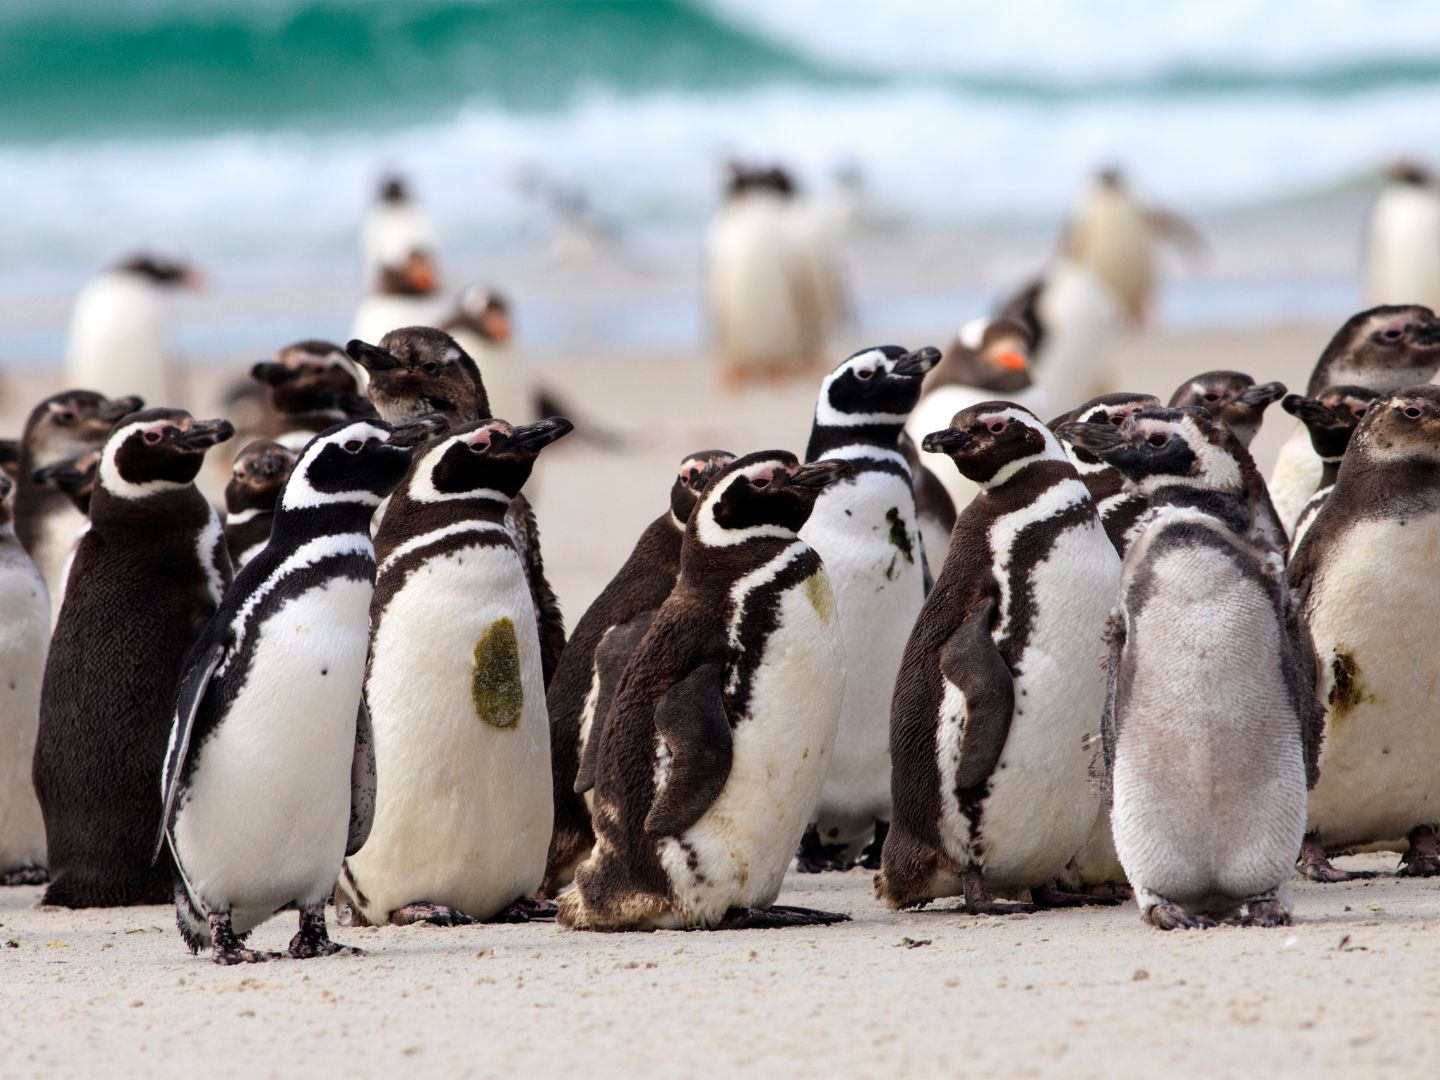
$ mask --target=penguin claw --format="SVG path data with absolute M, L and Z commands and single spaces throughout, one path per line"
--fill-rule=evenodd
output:
M 554 920 L 558 913 L 558 906 L 553 900 L 539 900 L 528 897 L 521 897 L 487 921 L 497 923 L 525 923 L 533 921 L 545 921 Z
M 427 902 L 418 902 L 403 906 L 391 913 L 389 921 L 392 925 L 403 926 L 424 923 L 434 926 L 450 927 L 473 924 L 480 921 L 456 908 Z
M 725 930 L 748 929 L 775 929 L 806 926 L 829 925 L 850 921 L 848 914 L 784 905 L 776 905 L 766 908 L 730 908 L 716 929 Z
M 1269 928 L 1290 925 L 1292 920 L 1290 914 L 1276 899 L 1266 899 L 1248 902 L 1246 906 L 1247 910 L 1238 923 L 1243 927 L 1262 927 Z
M 1159 929 L 1166 931 L 1172 930 L 1207 929 L 1214 928 L 1217 924 L 1215 920 L 1207 916 L 1192 914 L 1176 903 L 1168 901 L 1161 901 L 1143 913 L 1144 920 Z
M 1305 861 L 1300 868 L 1302 874 L 1310 881 L 1329 884 L 1373 878 L 1378 874 L 1373 871 L 1347 871 L 1335 867 L 1326 859 L 1322 858 L 1317 860 L 1313 859 Z M 1404 873 L 1403 867 L 1400 873 Z
M 231 966 L 241 964 L 263 963 L 279 958 L 279 954 L 256 950 L 243 947 L 236 947 L 229 949 L 215 949 L 212 958 L 214 963 L 223 966 Z
M 1413 830 L 1409 835 L 1410 847 L 1402 857 L 1397 876 L 1406 877 L 1430 877 L 1440 875 L 1440 850 L 1434 830 L 1427 826 L 1420 826 Z

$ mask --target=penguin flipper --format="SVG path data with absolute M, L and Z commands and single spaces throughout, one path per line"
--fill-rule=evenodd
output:
M 152 864 L 158 858 L 172 824 L 181 778 L 191 742 L 197 716 L 213 675 L 226 656 L 226 641 L 214 640 L 201 650 L 198 646 L 178 683 L 176 704 L 162 778 L 162 811 L 159 829 L 152 857 Z
M 351 775 L 351 808 L 345 855 L 349 857 L 357 853 L 367 840 L 373 824 L 376 800 L 376 767 L 373 732 L 367 706 L 362 696 L 358 709 L 354 752 Z
M 1113 799 L 1113 773 L 1119 730 L 1119 719 L 1116 709 L 1119 675 L 1128 634 L 1123 612 L 1118 608 L 1112 610 L 1105 628 L 1104 637 L 1108 649 L 1105 663 L 1107 678 L 1106 696 L 1100 720 L 1102 748 L 1102 788 L 1107 805 Z
M 653 621 L 657 611 L 649 610 L 624 623 L 610 628 L 602 638 L 594 654 L 594 676 L 598 684 L 596 705 L 590 731 L 579 766 L 574 784 L 574 793 L 582 795 L 594 787 L 607 716 L 622 674 L 636 648 Z
M 1007 740 L 1014 707 L 1013 675 L 990 634 L 996 602 L 991 598 L 966 618 L 948 640 L 940 652 L 940 668 L 943 676 L 964 694 L 965 709 L 956 782 L 957 789 L 973 788 L 985 782 L 995 769 Z
M 718 662 L 704 663 L 667 691 L 655 711 L 655 725 L 671 754 L 671 772 L 648 812 L 643 826 L 647 836 L 677 836 L 695 824 L 714 802 L 726 784 L 733 759 L 733 736 L 723 701 L 724 667 Z

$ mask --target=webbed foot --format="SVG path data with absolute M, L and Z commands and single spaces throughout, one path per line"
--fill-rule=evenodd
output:
M 1056 881 L 1053 879 L 1040 886 L 1031 889 L 1031 900 L 1038 909 L 1067 908 L 1087 906 L 1116 906 L 1122 901 L 1118 896 L 1085 892 L 1069 892 L 1061 889 Z
M 784 905 L 774 905 L 767 908 L 730 908 L 716 929 L 726 930 L 749 929 L 773 929 L 836 924 L 851 920 L 848 914 Z
M 1409 835 L 1410 848 L 1402 857 L 1397 876 L 1406 877 L 1427 877 L 1440 875 L 1440 847 L 1437 847 L 1437 838 L 1434 830 L 1428 826 L 1419 826 L 1411 831 Z
M 312 907 L 302 908 L 300 914 L 300 928 L 289 944 L 289 955 L 296 959 L 307 959 L 340 954 L 351 955 L 363 955 L 362 950 L 330 941 L 326 925 L 324 904 Z
M 231 914 L 227 912 L 211 912 L 208 917 L 212 948 L 212 960 L 223 967 L 244 963 L 263 963 L 275 958 L 277 954 L 254 950 L 244 947 L 233 931 Z
M 405 926 L 421 923 L 437 926 L 447 927 L 473 924 L 480 921 L 455 908 L 444 905 L 425 902 L 418 902 L 405 905 L 391 913 L 389 921 L 392 925 Z
M 1238 924 L 1245 927 L 1263 927 L 1270 928 L 1291 925 L 1291 914 L 1272 896 L 1246 901 L 1244 913 Z
M 1372 871 L 1347 871 L 1336 868 L 1330 862 L 1318 837 L 1306 836 L 1303 842 L 1299 860 L 1299 870 L 1309 880 L 1321 883 L 1336 883 L 1376 877 L 1376 873 Z
M 539 900 L 529 897 L 521 897 L 487 921 L 495 923 L 521 923 L 554 920 L 558 913 L 558 906 L 554 900 Z
M 11 886 L 29 886 L 46 884 L 49 880 L 47 868 L 41 867 L 22 867 L 7 872 L 0 876 L 0 887 Z
M 1142 913 L 1143 920 L 1161 930 L 1209 929 L 1217 925 L 1214 919 L 1204 915 L 1192 914 L 1176 903 L 1169 901 L 1161 901 Z
M 842 872 L 848 870 L 850 865 L 849 861 L 839 856 L 834 845 L 827 846 L 820 839 L 816 825 L 812 824 L 807 828 L 802 836 L 796 856 L 796 870 L 801 873 Z

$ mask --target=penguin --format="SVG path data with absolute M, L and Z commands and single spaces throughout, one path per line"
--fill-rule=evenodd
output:
M 926 593 L 932 587 L 935 569 L 947 548 L 956 517 L 956 509 L 949 492 L 939 478 L 922 460 L 920 451 L 909 434 L 902 431 L 899 448 L 905 459 L 913 480 L 913 494 L 920 537 L 919 552 L 921 558 Z
M 1214 926 L 1218 919 L 1265 927 L 1288 924 L 1292 913 L 1288 884 L 1304 830 L 1307 782 L 1314 776 L 1319 714 L 1311 665 L 1279 551 L 1248 528 L 1250 513 L 1242 463 L 1250 455 L 1232 431 L 1200 408 L 1149 408 L 1135 412 L 1122 427 L 1072 422 L 1059 433 L 1122 471 L 1150 501 L 1151 509 L 1126 554 L 1119 603 L 1108 625 L 1108 686 L 1102 720 L 1102 745 L 1115 848 L 1146 923 L 1165 930 Z
M 1123 474 L 1096 456 L 1074 443 L 1062 440 L 1062 447 L 1090 493 L 1103 527 L 1119 555 L 1123 558 L 1134 526 L 1149 507 L 1143 495 L 1126 483 Z M 1066 422 L 1106 424 L 1119 428 L 1136 410 L 1161 404 L 1154 395 L 1119 392 L 1099 396 L 1051 420 L 1047 425 L 1053 433 Z
M 237 455 L 230 480 L 225 490 L 224 540 L 233 567 L 236 572 L 263 549 L 269 538 L 277 499 L 296 465 L 297 455 L 282 444 L 271 440 L 259 439 L 251 442 Z
M 45 579 L 52 606 L 52 619 L 58 616 L 68 563 L 87 519 L 60 488 L 34 478 L 44 468 L 73 460 L 103 445 L 117 421 L 144 406 L 138 396 L 110 399 L 89 390 L 71 390 L 48 397 L 31 409 L 20 442 L 14 514 L 16 534 Z
M 705 487 L 735 456 L 719 449 L 690 454 L 680 465 L 670 491 L 669 508 L 643 531 L 628 559 L 578 621 L 557 666 L 547 697 L 555 762 L 554 774 L 556 819 L 542 892 L 551 897 L 572 880 L 575 868 L 590 851 L 595 839 L 587 804 L 572 797 L 591 792 L 606 715 L 621 674 L 659 608 L 672 590 L 679 575 L 682 540 L 692 511 Z
M 594 788 L 596 847 L 575 872 L 575 888 L 559 896 L 559 921 L 569 928 L 595 930 L 772 927 L 842 921 L 848 916 L 773 905 L 822 785 L 839 718 L 846 676 L 836 603 L 819 556 L 797 536 L 821 490 L 851 473 L 849 462 L 803 464 L 785 451 L 764 451 L 737 458 L 710 483 L 685 528 L 680 575 L 621 677 L 606 723 Z
M 1061 246 L 1064 256 L 1093 271 L 1098 278 L 1117 298 L 1134 325 L 1144 325 L 1153 306 L 1156 286 L 1155 241 L 1162 238 L 1194 251 L 1202 245 L 1197 231 L 1173 212 L 1141 205 L 1131 192 L 1120 169 L 1110 166 L 1101 170 L 1079 200 L 1067 225 Z
M 1385 170 L 1384 183 L 1371 208 L 1366 228 L 1366 289 L 1371 304 L 1423 304 L 1433 309 L 1440 306 L 1440 188 L 1430 170 L 1416 162 L 1398 161 Z
M 331 955 L 343 948 L 329 940 L 324 911 L 345 857 L 361 848 L 371 828 L 376 788 L 374 748 L 362 696 L 376 558 L 368 527 L 375 508 L 406 474 L 413 447 L 445 426 L 435 417 L 397 428 L 369 419 L 334 426 L 305 447 L 277 503 L 270 541 L 242 570 L 184 658 L 161 776 L 159 828 L 150 830 L 154 857 L 168 849 L 179 932 L 193 954 L 208 946 L 221 965 L 269 959 L 239 944 L 249 930 L 292 905 L 299 913 L 299 929 L 288 948 L 295 959 Z
M 801 871 L 842 870 L 865 858 L 878 869 L 879 843 L 890 818 L 889 701 L 905 641 L 925 599 L 926 587 L 912 475 L 899 443 L 904 424 L 919 397 L 923 378 L 941 360 L 938 348 L 924 348 L 910 352 L 896 345 L 863 349 L 840 363 L 820 384 L 806 460 L 844 460 L 852 466 L 852 475 L 823 489 L 799 535 L 823 560 L 834 595 L 845 655 L 846 687 L 834 748 L 812 821 L 802 840 L 797 866 Z
M 435 328 L 414 326 L 387 333 L 376 346 L 352 339 L 345 348 L 348 355 L 369 372 L 367 394 L 383 419 L 395 425 L 432 413 L 442 414 L 453 427 L 492 417 L 488 396 L 477 365 L 448 334 Z M 506 523 L 522 556 L 534 598 L 540 630 L 543 674 L 548 688 L 565 644 L 564 624 L 558 601 L 545 576 L 538 527 L 532 507 L 522 494 L 513 499 Z
M 510 347 L 512 333 L 510 302 L 498 291 L 478 285 L 471 285 L 460 293 L 454 309 L 437 324 L 472 358 L 480 372 L 493 414 L 511 419 L 512 423 L 529 423 L 538 419 L 536 386 L 522 359 Z
M 379 568 L 371 610 L 371 646 L 364 693 L 372 724 L 378 781 L 374 822 L 367 842 L 345 860 L 339 884 L 360 923 L 458 925 L 478 921 L 525 921 L 554 911 L 532 899 L 542 886 L 553 822 L 551 731 L 540 664 L 538 629 L 524 569 L 503 519 L 511 500 L 521 489 L 542 449 L 572 430 L 561 417 L 516 427 L 497 419 L 463 425 L 424 450 L 390 504 L 375 540 Z
M 204 280 L 197 269 L 184 261 L 153 253 L 141 253 L 123 260 L 92 279 L 77 295 L 70 316 L 64 370 L 67 385 L 93 387 L 107 395 L 136 393 L 145 401 L 174 406 L 185 402 L 184 376 L 176 364 L 171 340 L 170 297 L 179 288 L 198 290 Z
M 218 517 L 193 484 L 207 450 L 234 434 L 227 420 L 197 420 L 179 409 L 147 409 L 127 416 L 104 442 L 88 527 L 77 548 L 65 598 L 55 625 L 44 674 L 33 778 L 45 820 L 50 878 L 43 903 L 75 908 L 165 902 L 170 892 L 168 872 L 153 866 L 149 843 L 161 816 L 155 780 L 163 764 L 166 733 L 181 659 L 219 601 L 232 573 Z
M 428 218 L 413 200 L 403 180 L 394 176 L 383 181 L 379 198 L 367 214 L 361 230 L 366 293 L 357 307 L 351 336 L 372 341 L 397 328 L 419 324 L 432 325 L 444 316 L 444 301 L 434 255 L 435 237 Z
M 1340 384 L 1356 386 L 1381 394 L 1430 380 L 1440 369 L 1440 324 L 1431 308 L 1410 304 L 1375 307 L 1356 314 L 1346 321 L 1329 342 L 1312 371 L 1304 396 L 1315 398 L 1327 387 Z M 1298 423 L 1290 438 L 1282 446 L 1269 479 L 1269 491 L 1283 527 L 1291 531 L 1308 499 L 1318 487 L 1323 469 L 1304 426 Z
M 375 281 L 386 268 L 403 264 L 412 251 L 432 251 L 436 245 L 436 236 L 433 224 L 421 205 L 415 200 L 407 182 L 399 174 L 382 177 L 374 201 L 367 210 L 362 221 L 360 243 L 364 279 L 367 283 Z
M 1327 388 L 1315 399 L 1289 394 L 1282 401 L 1282 408 L 1300 420 L 1309 432 L 1312 446 L 1323 467 L 1319 485 L 1304 507 L 1297 521 L 1290 545 L 1291 554 L 1298 548 L 1304 534 L 1333 488 L 1345 450 L 1355 429 L 1378 394 L 1363 387 L 1341 385 Z
M 0 886 L 39 885 L 47 880 L 44 824 L 31 775 L 38 723 L 41 683 L 50 632 L 49 597 L 42 577 L 16 536 L 12 515 L 15 486 L 9 477 L 0 473 L 0 609 L 6 613 L 0 624 Z
M 92 450 L 78 458 L 53 464 L 37 470 L 32 477 L 37 484 L 50 485 L 63 493 L 70 501 L 72 506 L 87 520 L 76 537 L 76 542 L 88 527 L 89 505 L 98 481 L 99 450 Z M 65 573 L 67 577 L 71 560 L 67 560 Z
M 917 445 L 930 433 L 944 428 L 956 413 L 976 403 L 1001 396 L 1023 405 L 1043 408 L 1030 375 L 1027 356 L 1029 348 L 1028 331 L 1018 322 L 1001 319 L 970 328 L 953 342 L 924 381 L 922 395 L 905 424 L 904 430 Z M 950 494 L 956 513 L 962 511 L 979 488 L 938 456 L 924 456 L 921 463 L 939 480 Z M 946 548 L 937 546 L 936 557 Z
M 1232 371 L 1213 371 L 1200 374 L 1182 383 L 1173 393 L 1169 402 L 1170 408 L 1201 407 L 1230 429 L 1248 450 L 1258 432 L 1265 408 L 1285 395 L 1287 387 L 1277 381 L 1257 385 L 1250 375 Z M 1263 476 L 1249 457 L 1241 462 L 1245 476 L 1248 499 L 1256 528 L 1263 530 L 1267 542 L 1283 553 L 1289 548 L 1288 534 L 1273 503 Z
M 1440 751 L 1440 710 L 1427 689 L 1437 678 L 1437 664 L 1417 639 L 1440 612 L 1432 587 L 1440 543 L 1440 387 L 1428 384 L 1403 388 L 1374 401 L 1353 433 L 1331 492 L 1309 526 L 1290 563 L 1289 578 L 1313 639 L 1320 698 L 1325 704 L 1318 782 L 1311 791 L 1302 870 L 1313 881 L 1339 881 L 1355 876 L 1328 866 L 1327 854 L 1355 846 L 1409 837 L 1400 872 L 1404 877 L 1440 875 L 1436 836 L 1440 783 L 1432 765 Z
M 981 489 L 958 518 L 945 563 L 906 643 L 892 699 L 890 730 L 893 815 L 875 882 L 876 895 L 893 909 L 915 907 L 938 897 L 961 894 L 970 914 L 1016 910 L 993 902 L 992 895 L 1030 892 L 1035 907 L 1087 902 L 1058 891 L 1052 883 L 1086 841 L 1099 812 L 1099 794 L 1090 778 L 1092 730 L 1105 696 L 1102 632 L 1120 579 L 1120 559 L 1099 521 L 1094 502 L 1054 434 L 1028 410 L 1007 401 L 972 404 L 923 442 L 928 452 L 945 452 Z
M 378 417 L 376 411 L 364 394 L 364 372 L 339 345 L 324 340 L 306 339 L 278 349 L 275 360 L 259 361 L 250 370 L 251 383 L 263 389 L 264 407 L 256 422 L 246 427 L 260 437 L 275 439 L 294 452 L 302 449 L 315 434 L 348 420 Z

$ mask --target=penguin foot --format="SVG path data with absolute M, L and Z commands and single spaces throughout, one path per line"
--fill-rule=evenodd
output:
M 882 863 L 882 855 L 884 843 L 890 827 L 889 822 L 876 819 L 874 837 L 864 850 L 859 865 L 863 868 L 869 870 L 880 870 Z
M 1208 916 L 1192 914 L 1176 903 L 1169 901 L 1161 901 L 1142 913 L 1144 921 L 1161 930 L 1211 929 L 1217 925 L 1216 921 Z
M 1004 916 L 1014 914 L 1033 914 L 1045 910 L 1040 904 L 987 899 L 987 900 L 966 901 L 958 910 L 970 915 Z
M 230 966 L 243 963 L 263 963 L 275 958 L 277 954 L 254 950 L 244 947 L 233 931 L 230 912 L 211 912 L 208 917 L 208 922 L 212 945 L 212 961 L 220 966 Z
M 554 920 L 558 913 L 558 906 L 554 900 L 539 900 L 528 897 L 521 897 L 487 921 L 494 923 L 521 923 Z
M 389 920 L 392 925 L 406 926 L 418 923 L 447 927 L 473 924 L 480 921 L 454 907 L 426 902 L 419 902 L 406 905 L 392 912 Z
M 1347 871 L 1336 868 L 1330 863 L 1318 838 L 1308 836 L 1303 840 L 1299 863 L 1300 872 L 1309 880 L 1321 883 L 1336 883 L 1377 877 L 1375 871 Z
M 49 880 L 48 871 L 43 867 L 24 867 L 9 871 L 0 876 L 0 887 L 13 886 L 29 886 L 46 884 Z
M 325 921 L 325 909 L 323 903 L 314 907 L 302 908 L 300 914 L 300 928 L 289 944 L 288 950 L 291 957 L 297 959 L 306 959 L 340 954 L 351 955 L 363 955 L 363 951 L 355 947 L 341 945 L 330 940 Z
M 1053 879 L 1040 886 L 1031 889 L 1031 899 L 1034 905 L 1041 910 L 1055 908 L 1069 908 L 1087 906 L 1115 906 L 1122 902 L 1118 896 L 1084 892 L 1070 892 L 1061 889 L 1056 881 Z
M 774 905 L 767 908 L 730 908 L 715 929 L 724 930 L 757 929 L 773 929 L 836 924 L 851 920 L 848 914 L 784 905 Z
M 1409 836 L 1410 846 L 1408 850 L 1402 857 L 1397 876 L 1406 877 L 1428 877 L 1440 875 L 1440 852 L 1435 831 L 1428 826 L 1420 826 L 1411 831 Z
M 849 861 L 838 855 L 838 848 L 833 845 L 825 845 L 820 839 L 816 825 L 809 825 L 802 837 L 796 857 L 795 869 L 801 873 L 843 872 L 849 869 Z
M 1239 925 L 1246 927 L 1263 927 L 1270 928 L 1291 925 L 1291 914 L 1273 897 L 1247 901 L 1244 914 L 1239 920 Z

